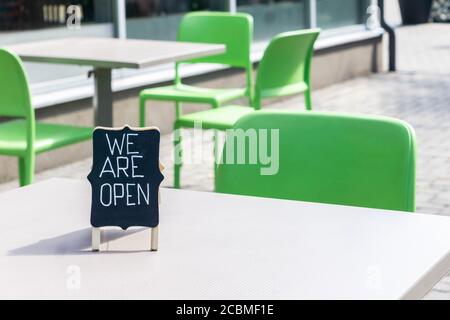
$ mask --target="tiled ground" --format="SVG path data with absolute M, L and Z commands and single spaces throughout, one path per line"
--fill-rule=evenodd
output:
M 416 129 L 418 143 L 417 186 L 417 211 L 432 214 L 450 215 L 450 38 L 450 24 L 432 24 L 398 28 L 398 72 L 378 74 L 345 82 L 313 92 L 314 110 L 355 112 L 370 114 L 379 114 L 396 117 L 407 121 Z M 213 183 L 211 161 L 205 164 L 185 165 L 183 173 L 183 187 L 200 190 L 212 190 Z M 38 174 L 37 181 L 56 176 L 73 177 L 85 177 L 90 169 L 91 159 Z M 164 136 L 162 146 L 162 161 L 167 165 L 165 185 L 171 185 L 171 147 L 170 136 Z M 426 298 L 450 299 L 450 276 L 446 276 Z M 273 106 L 283 108 L 302 108 L 303 103 L 301 96 L 283 101 Z M 8 190 L 17 186 L 17 181 L 0 185 L 0 191 Z M 210 143 L 206 142 L 203 146 L 203 152 L 208 153 L 211 149 Z M 202 144 L 196 141 L 197 146 Z

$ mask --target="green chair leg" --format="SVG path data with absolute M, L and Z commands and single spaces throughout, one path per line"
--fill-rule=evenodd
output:
M 182 103 L 180 102 L 175 102 L 175 112 L 176 120 L 178 120 L 181 116 L 183 111 L 182 110 Z
M 305 91 L 304 95 L 305 99 L 305 104 L 306 110 L 312 110 L 311 92 L 311 89 L 309 88 Z
M 173 139 L 174 147 L 174 188 L 178 189 L 180 188 L 181 172 L 182 165 L 183 159 L 182 140 L 181 133 L 181 129 L 176 126 L 175 125 L 174 132 L 174 141 Z
M 140 122 L 140 127 L 145 127 L 146 125 L 146 109 L 145 111 L 146 105 L 146 100 L 144 97 L 140 97 L 140 112 L 139 116 Z
M 174 175 L 174 188 L 179 189 L 181 185 L 181 170 L 183 159 L 182 139 L 181 132 L 181 128 L 175 125 L 174 130 L 174 147 L 175 153 L 174 151 L 175 156 Z M 175 102 L 175 115 L 177 120 L 181 116 L 182 112 L 182 106 L 181 102 Z
M 34 178 L 34 171 L 35 167 L 34 162 L 34 155 L 33 155 L 26 158 L 24 157 L 20 157 L 19 160 L 19 178 L 20 186 L 24 186 L 28 185 L 32 183 Z
M 25 184 L 25 162 L 24 158 L 19 157 L 18 160 L 19 176 L 19 180 L 20 186 L 24 186 Z
M 219 140 L 219 134 L 218 130 L 214 130 L 214 138 L 213 136 L 214 141 L 213 145 L 214 151 L 213 149 L 214 159 L 214 178 L 216 178 L 217 174 L 217 170 L 219 163 L 220 160 L 219 155 L 220 150 L 219 147 L 219 143 L 218 138 Z

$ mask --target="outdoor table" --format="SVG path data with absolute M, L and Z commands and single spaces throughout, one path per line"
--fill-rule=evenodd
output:
M 215 299 L 389 299 L 422 298 L 450 268 L 450 221 L 447 217 L 361 208 L 170 189 L 161 189 L 160 228 L 159 252 L 149 252 L 149 229 L 138 228 L 124 231 L 118 229 L 105 230 L 101 253 L 90 252 L 90 186 L 87 181 L 53 179 L 0 195 L 0 207 L 2 228 L 0 246 L 0 298 L 81 298 Z
M 92 66 L 95 86 L 94 97 L 94 121 L 96 126 L 104 126 L 109 127 L 113 126 L 113 120 L 112 107 L 113 103 L 112 90 L 112 69 L 125 68 L 138 69 L 160 64 L 223 53 L 225 49 L 225 45 L 191 43 L 170 41 L 137 40 L 106 38 L 66 38 L 53 40 L 32 42 L 5 46 L 18 54 L 23 61 L 77 65 L 84 66 Z

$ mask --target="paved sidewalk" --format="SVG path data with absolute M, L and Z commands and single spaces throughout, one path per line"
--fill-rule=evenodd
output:
M 408 27 L 402 27 L 397 30 L 398 42 L 398 72 L 378 74 L 363 78 L 358 78 L 313 92 L 314 110 L 353 112 L 368 114 L 378 114 L 400 118 L 410 123 L 416 130 L 418 146 L 417 181 L 417 212 L 450 216 L 450 36 L 450 24 L 431 24 Z M 186 165 L 183 170 L 182 187 L 199 190 L 213 190 L 212 163 L 203 165 Z M 83 161 L 38 174 L 36 180 L 44 180 L 54 176 L 84 178 L 90 170 L 91 159 Z M 164 136 L 162 140 L 162 160 L 167 166 L 164 184 L 169 187 L 172 183 L 171 136 Z M 450 276 L 446 276 L 426 298 L 450 299 Z M 271 107 L 303 109 L 303 100 L 300 96 L 277 103 Z M 17 187 L 17 181 L 0 185 L 0 192 Z M 211 143 L 205 142 L 203 148 L 204 152 L 212 152 Z

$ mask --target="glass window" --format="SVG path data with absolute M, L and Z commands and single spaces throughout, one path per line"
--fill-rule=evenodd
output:
M 68 7 L 72 5 L 78 6 L 79 10 L 79 18 L 81 23 L 103 23 L 112 21 L 112 0 L 73 0 L 69 1 L 55 0 L 0 0 L 0 31 L 30 30 L 62 26 L 65 26 L 70 13 L 67 12 Z
M 162 1 L 158 0 L 126 0 L 127 30 L 127 35 L 129 38 L 148 39 L 171 40 L 175 40 L 177 34 L 179 22 L 184 14 L 190 11 L 210 10 L 213 11 L 223 11 L 228 9 L 228 0 L 166 0 Z
M 255 25 L 254 28 L 255 40 L 268 40 L 280 32 L 308 28 L 308 22 L 309 10 L 307 4 L 309 0 L 237 0 L 237 10 L 240 12 L 247 12 L 253 16 Z
M 118 12 L 126 17 L 127 38 L 175 40 L 180 20 L 185 13 L 200 10 L 223 11 L 229 10 L 229 3 L 236 3 L 238 11 L 250 13 L 254 18 L 255 41 L 268 40 L 280 32 L 308 28 L 310 19 L 310 0 L 143 0 L 125 0 L 126 12 Z M 115 33 L 114 23 L 119 20 L 114 19 L 114 9 L 116 0 L 0 0 L 0 46 L 14 43 L 70 37 L 113 37 Z M 327 29 L 364 23 L 367 18 L 366 9 L 371 0 L 315 0 L 317 12 L 316 22 L 319 27 Z M 37 63 L 25 63 L 32 86 L 38 92 L 54 91 L 57 85 L 63 87 L 82 82 L 91 81 L 86 78 L 87 67 Z M 71 15 L 67 10 L 70 5 L 75 5 L 79 10 L 80 28 L 68 28 L 66 24 Z
M 319 28 L 327 29 L 352 25 L 365 23 L 366 17 L 366 12 L 367 8 L 370 3 L 370 0 L 317 0 L 317 24 Z

